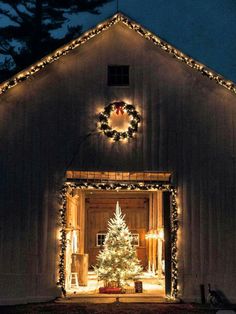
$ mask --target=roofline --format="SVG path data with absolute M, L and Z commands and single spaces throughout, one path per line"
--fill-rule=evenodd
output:
M 166 42 L 136 22 L 132 20 L 122 13 L 118 12 L 110 18 L 100 23 L 95 27 L 87 31 L 77 38 L 73 40 L 44 57 L 32 65 L 21 71 L 6 81 L 0 84 L 0 95 L 1 95 L 21 82 L 26 80 L 42 69 L 46 66 L 52 63 L 76 48 L 82 45 L 95 36 L 107 30 L 112 26 L 120 22 L 121 22 L 130 29 L 133 30 L 141 36 L 150 41 L 155 45 L 159 47 L 163 50 L 168 53 L 174 58 L 184 63 L 190 67 L 200 72 L 200 73 L 236 94 L 236 87 L 235 83 L 225 78 L 203 64 L 190 57 Z

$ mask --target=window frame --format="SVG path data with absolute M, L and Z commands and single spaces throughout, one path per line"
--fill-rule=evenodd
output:
M 96 247 L 100 247 L 105 245 L 103 244 L 99 244 L 98 241 L 99 243 L 98 239 L 99 234 L 100 235 L 104 235 L 104 239 L 105 241 L 106 233 L 102 232 L 98 232 L 97 234 L 96 232 Z
M 132 241 L 132 245 L 136 247 L 139 247 L 140 245 L 140 237 L 139 233 L 131 233 L 133 239 L 133 235 L 134 236 L 137 236 L 137 244 L 133 244 L 133 240 Z
M 109 64 L 107 67 L 107 86 L 112 87 L 129 87 L 130 85 L 130 65 L 125 64 L 119 65 L 113 64 Z M 127 68 L 128 70 L 127 74 L 122 73 L 118 73 L 118 70 L 116 74 L 112 73 L 111 74 L 111 69 L 114 68 L 122 68 L 120 67 Z M 127 78 L 127 83 L 126 81 Z M 123 74 L 123 78 L 122 76 Z M 126 80 L 125 78 L 126 76 Z M 112 81 L 113 79 L 113 83 Z M 120 79 L 120 83 L 119 81 Z M 124 70 L 123 71 L 124 73 Z M 117 82 L 114 82 L 115 81 Z

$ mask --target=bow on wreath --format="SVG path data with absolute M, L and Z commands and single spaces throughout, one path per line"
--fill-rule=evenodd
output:
M 117 111 L 115 111 L 118 116 L 119 114 L 120 112 L 123 116 L 124 112 L 124 108 L 123 108 L 125 104 L 124 102 L 117 102 L 113 105 L 115 105 L 115 110 Z

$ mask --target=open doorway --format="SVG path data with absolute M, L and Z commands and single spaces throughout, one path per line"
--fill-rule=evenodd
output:
M 68 294 L 83 294 L 87 295 L 92 294 L 98 294 L 99 288 L 103 284 L 97 280 L 93 267 L 96 263 L 96 257 L 103 246 L 104 239 L 107 232 L 107 224 L 109 219 L 113 216 L 116 202 L 118 201 L 125 216 L 126 223 L 133 237 L 133 246 L 135 246 L 137 256 L 144 270 L 139 279 L 143 286 L 142 295 L 148 295 L 152 294 L 161 297 L 165 297 L 168 293 L 167 289 L 171 290 L 173 286 L 171 272 L 171 248 L 170 243 L 166 243 L 165 239 L 170 239 L 170 220 L 170 215 L 164 214 L 164 206 L 166 195 L 163 198 L 163 191 L 168 190 L 167 186 L 156 184 L 151 186 L 150 183 L 142 183 L 112 182 L 91 182 L 83 180 L 75 181 L 68 183 L 65 195 L 66 205 L 66 226 L 65 231 L 66 239 L 65 262 L 65 288 Z M 134 283 L 129 282 L 125 288 L 125 293 L 130 294 L 135 293 Z M 168 225 L 169 218 L 169 227 L 165 228 L 166 220 Z M 167 210 L 170 212 L 170 205 Z M 166 278 L 170 281 L 166 283 Z M 166 252 L 166 247 L 169 252 Z
M 85 208 L 86 212 L 85 233 L 86 236 L 85 241 L 86 244 L 85 251 L 88 255 L 89 261 L 88 260 L 89 269 L 93 269 L 93 267 L 96 263 L 96 258 L 99 252 L 103 247 L 103 245 L 107 231 L 107 225 L 109 220 L 113 217 L 117 201 L 118 201 L 123 213 L 125 216 L 125 221 L 133 238 L 133 245 L 136 249 L 136 253 L 139 260 L 144 269 L 147 269 L 148 265 L 148 255 L 146 251 L 146 241 L 145 236 L 148 232 L 149 228 L 149 196 L 147 193 L 123 192 L 89 192 L 85 194 Z

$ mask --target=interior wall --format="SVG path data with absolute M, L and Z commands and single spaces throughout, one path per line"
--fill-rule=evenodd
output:
M 144 195 L 141 193 L 119 193 L 105 192 L 101 193 L 87 194 L 85 199 L 86 215 L 86 227 L 85 231 L 86 235 L 86 251 L 89 255 L 89 265 L 95 265 L 96 261 L 96 257 L 101 247 L 96 247 L 96 234 L 100 232 L 107 233 L 107 226 L 109 219 L 113 217 L 114 215 L 116 203 L 118 200 L 125 218 L 126 223 L 131 233 L 138 233 L 140 245 L 136 249 L 138 258 L 144 268 L 148 266 L 147 262 L 147 258 L 145 234 L 148 232 L 149 226 L 149 195 Z

